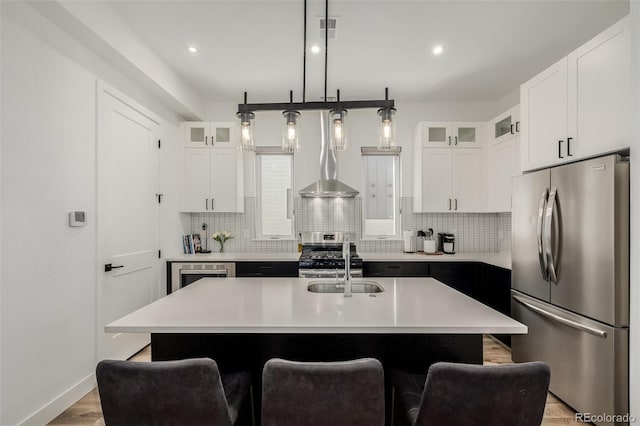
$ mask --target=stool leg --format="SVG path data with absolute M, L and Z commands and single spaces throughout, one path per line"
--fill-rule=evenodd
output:
M 395 387 L 392 387 L 391 404 L 391 426 L 394 426 L 395 410 Z
M 256 426 L 255 417 L 254 400 L 253 385 L 250 385 L 250 401 L 251 409 L 252 425 L 255 426 Z

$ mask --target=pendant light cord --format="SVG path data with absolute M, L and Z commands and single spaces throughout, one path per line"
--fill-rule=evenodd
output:
M 303 47 L 303 78 L 302 99 L 302 103 L 306 102 L 306 55 L 307 33 L 307 0 L 304 0 L 304 23 L 303 28 L 304 26 Z
M 328 0 L 325 0 L 325 63 L 324 78 L 324 101 L 327 102 L 327 86 L 328 52 Z

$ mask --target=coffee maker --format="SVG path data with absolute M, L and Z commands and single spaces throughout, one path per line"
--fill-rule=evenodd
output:
M 448 233 L 438 233 L 438 250 L 446 254 L 455 254 L 455 238 L 454 234 Z

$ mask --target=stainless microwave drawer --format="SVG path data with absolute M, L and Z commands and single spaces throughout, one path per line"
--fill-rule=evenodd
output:
M 540 360 L 549 364 L 551 371 L 550 391 L 564 401 L 578 412 L 596 414 L 628 414 L 628 328 L 616 328 L 588 319 L 512 290 L 511 311 L 514 319 L 528 326 L 528 335 L 512 335 L 512 358 L 514 362 L 522 362 Z

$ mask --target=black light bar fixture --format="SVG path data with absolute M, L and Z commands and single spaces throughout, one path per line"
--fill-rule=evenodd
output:
M 346 118 L 350 109 L 371 109 L 376 108 L 381 120 L 378 131 L 379 137 L 378 150 L 390 150 L 396 148 L 395 135 L 395 125 L 393 121 L 393 116 L 396 112 L 394 99 L 388 99 L 388 88 L 385 88 L 385 98 L 378 100 L 356 100 L 344 101 L 340 99 L 340 89 L 337 90 L 335 100 L 328 100 L 327 93 L 328 35 L 329 20 L 328 16 L 328 0 L 325 0 L 325 43 L 324 100 L 307 102 L 305 98 L 306 94 L 306 50 L 307 16 L 307 0 L 304 0 L 303 72 L 303 93 L 301 102 L 293 102 L 293 91 L 289 91 L 290 97 L 289 102 L 266 103 L 247 103 L 247 92 L 244 92 L 244 103 L 238 105 L 237 115 L 241 122 L 241 144 L 240 149 L 244 151 L 255 151 L 255 146 L 253 138 L 255 111 L 282 111 L 284 119 L 282 150 L 288 152 L 296 152 L 299 148 L 299 133 L 297 125 L 301 116 L 300 111 L 315 110 L 329 110 L 331 123 L 330 146 L 331 150 L 345 150 L 347 146 L 347 123 Z

